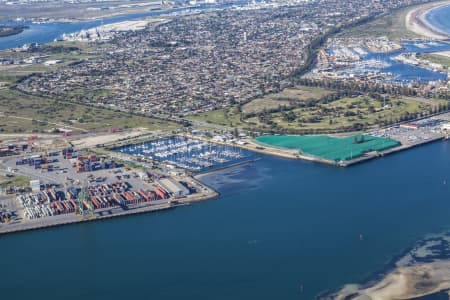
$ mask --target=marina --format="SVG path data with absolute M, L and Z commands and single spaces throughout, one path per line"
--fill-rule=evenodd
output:
M 442 51 L 450 50 L 450 45 L 448 41 L 431 42 L 429 41 L 403 41 L 400 49 L 396 49 L 383 53 L 376 53 L 364 48 L 348 48 L 344 47 L 339 44 L 335 45 L 333 44 L 325 51 L 333 60 L 336 59 L 335 66 L 336 70 L 330 74 L 343 78 L 354 79 L 358 77 L 367 77 L 383 83 L 408 84 L 413 82 L 426 83 L 432 81 L 442 81 L 448 79 L 448 74 L 439 70 L 430 70 L 419 65 L 409 64 L 397 58 L 402 54 L 417 53 L 424 54 Z M 329 72 L 329 67 L 315 72 Z
M 178 136 L 175 136 L 167 138 L 161 139 L 155 141 L 145 142 L 138 144 L 123 146 L 112 150 L 126 154 L 154 159 L 159 162 L 196 173 L 208 171 L 250 161 L 256 158 L 255 154 L 251 152 L 232 145 L 225 145 Z

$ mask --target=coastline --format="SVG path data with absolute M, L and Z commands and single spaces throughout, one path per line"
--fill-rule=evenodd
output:
M 425 15 L 432 10 L 445 6 L 450 5 L 450 1 L 442 1 L 444 2 L 433 3 L 424 5 L 414 9 L 408 12 L 405 19 L 405 23 L 407 30 L 425 38 L 433 40 L 446 40 L 450 38 L 450 34 L 443 32 L 431 24 L 426 20 Z
M 326 291 L 317 296 L 317 299 L 327 300 L 332 299 L 340 300 L 363 299 L 371 300 L 416 299 L 427 296 L 431 296 L 440 293 L 446 293 L 450 288 L 450 250 L 449 246 L 450 236 L 448 232 L 442 233 L 425 237 L 419 240 L 412 246 L 408 248 L 400 254 L 395 256 L 381 271 L 375 273 L 359 284 L 347 284 L 333 291 Z
M 17 223 L 8 223 L 4 224 L 0 223 L 0 236 L 28 231 L 75 224 L 86 222 L 99 221 L 119 217 L 131 216 L 132 215 L 147 213 L 163 211 L 175 208 L 181 206 L 189 205 L 197 202 L 209 200 L 217 198 L 220 194 L 212 188 L 201 182 L 201 184 L 204 188 L 204 190 L 197 194 L 190 195 L 183 198 L 172 198 L 167 201 L 156 201 L 159 203 L 140 205 L 133 205 L 124 211 L 119 207 L 103 209 L 95 212 L 93 216 L 89 217 L 85 217 L 74 214 L 69 214 L 54 216 Z M 201 181 L 194 177 L 191 178 L 199 182 Z
M 347 167 L 380 157 L 391 154 L 439 141 L 444 140 L 445 136 L 442 134 L 432 138 L 428 139 L 405 145 L 406 144 L 401 144 L 398 146 L 380 152 L 376 151 L 369 152 L 359 157 L 344 161 L 337 162 L 317 157 L 300 154 L 298 150 L 277 147 L 264 144 L 260 144 L 253 140 L 252 142 L 245 146 L 241 146 L 242 148 L 268 155 L 284 158 L 293 159 L 297 159 L 339 167 Z

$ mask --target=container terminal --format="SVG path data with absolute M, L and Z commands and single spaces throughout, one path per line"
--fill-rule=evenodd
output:
M 184 170 L 174 166 L 170 168 L 160 166 L 157 161 L 140 164 L 138 160 L 119 161 L 106 154 L 99 154 L 85 150 L 77 150 L 73 147 L 44 152 L 32 151 L 24 147 L 17 150 L 11 146 L 12 156 L 4 156 L 0 163 L 0 169 L 10 176 L 28 178 L 30 183 L 21 188 L 4 187 L 0 196 L 0 234 L 36 229 L 140 213 L 169 209 L 199 201 L 213 198 L 218 195 L 215 191 L 199 182 Z M 220 163 L 231 162 L 223 158 L 232 155 L 228 152 L 221 157 Z

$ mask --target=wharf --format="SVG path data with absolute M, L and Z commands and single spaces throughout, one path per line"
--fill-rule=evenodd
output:
M 409 149 L 427 144 L 442 140 L 444 140 L 444 136 L 442 135 L 443 136 L 438 136 L 431 138 L 427 140 L 423 140 L 411 144 L 403 145 L 398 146 L 381 152 L 374 152 L 368 153 L 365 155 L 361 157 L 351 160 L 339 163 L 339 166 L 345 167 L 353 165 L 367 161 L 373 159 L 377 157 L 380 157 Z
M 55 216 L 33 220 L 28 220 L 15 223 L 0 224 L 0 235 L 40 229 L 86 222 L 102 220 L 118 217 L 144 213 L 160 211 L 174 208 L 181 205 L 187 205 L 185 204 L 174 205 L 166 204 L 162 204 L 158 205 L 151 205 L 135 208 L 129 208 L 131 209 L 104 215 L 96 215 L 89 217 L 85 217 L 73 214 Z
M 199 195 L 190 196 L 185 198 L 171 199 L 171 201 L 177 201 L 177 204 L 173 204 L 167 203 L 151 205 L 145 205 L 137 207 L 129 207 L 129 209 L 110 213 L 108 211 L 121 209 L 119 208 L 112 208 L 94 212 L 94 216 L 89 217 L 72 214 L 54 216 L 32 220 L 28 220 L 12 223 L 0 224 L 0 235 L 16 233 L 21 232 L 48 228 L 85 222 L 99 221 L 113 218 L 145 213 L 156 212 L 175 208 L 181 206 L 189 205 L 192 203 L 216 198 L 219 194 L 215 191 L 207 187 L 207 191 Z M 109 213 L 107 214 L 101 214 L 103 213 Z
M 238 162 L 233 164 L 227 165 L 221 167 L 210 169 L 198 173 L 193 177 L 197 180 L 204 176 L 214 173 L 219 172 L 224 170 L 238 167 L 250 164 L 260 159 L 261 158 L 252 158 L 254 159 L 250 159 Z

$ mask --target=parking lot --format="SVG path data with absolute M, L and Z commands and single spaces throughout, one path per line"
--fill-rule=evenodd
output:
M 406 146 L 420 144 L 429 141 L 441 138 L 445 135 L 444 134 L 441 128 L 442 124 L 448 122 L 443 118 L 428 118 L 423 120 L 417 121 L 413 123 L 409 123 L 387 128 L 369 132 L 369 134 L 375 136 L 379 137 L 390 138 L 401 142 L 401 144 Z

